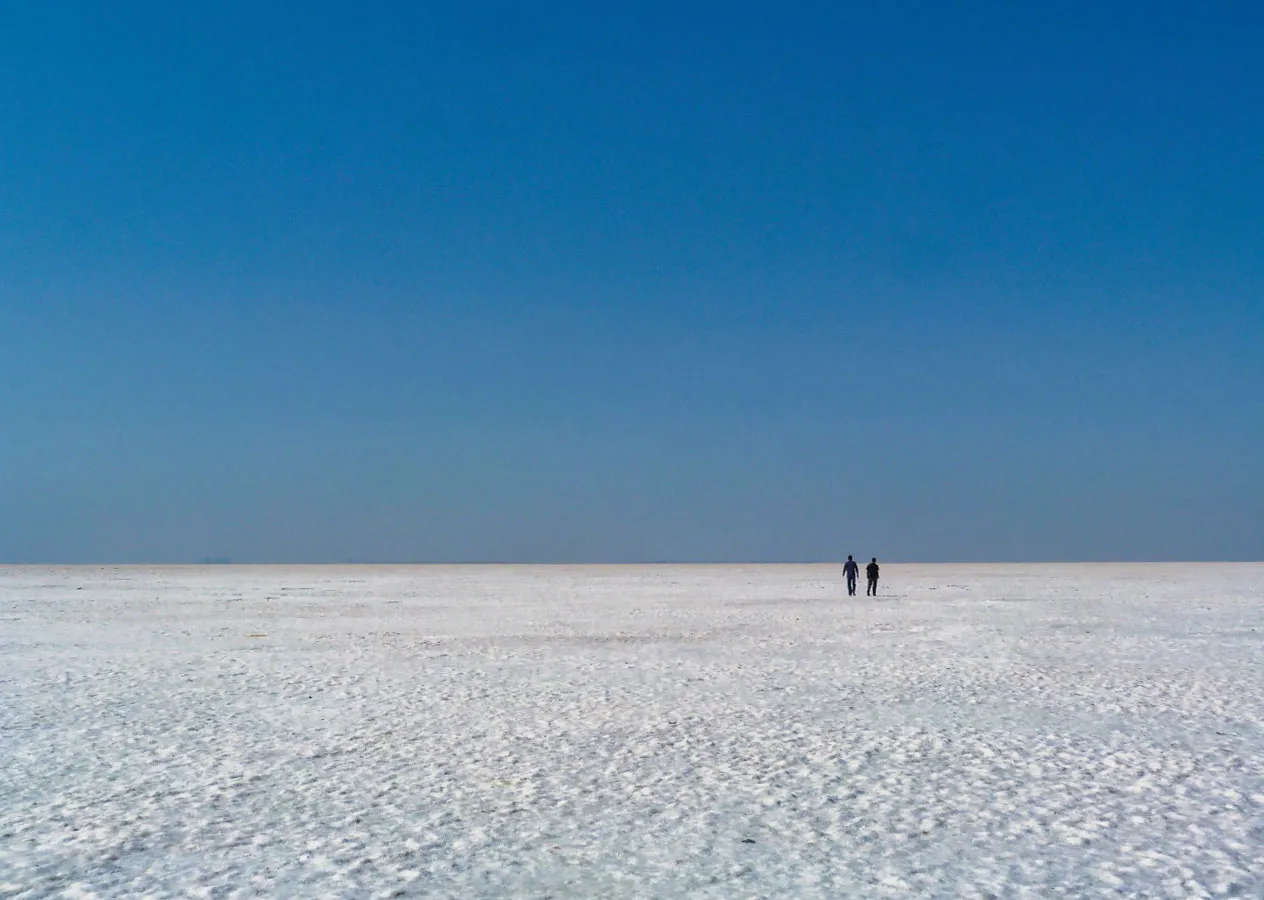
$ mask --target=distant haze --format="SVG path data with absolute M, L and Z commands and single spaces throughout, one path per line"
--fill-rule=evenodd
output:
M 713 16 L 667 4 L 479 4 L 475 10 L 390 3 L 99 5 L 17 3 L 0 22 L 0 562 L 634 561 L 1019 560 L 1264 560 L 1264 84 L 1258 65 L 1264 22 L 1253 6 L 1106 4 L 954 9 L 904 4 L 732 6 Z

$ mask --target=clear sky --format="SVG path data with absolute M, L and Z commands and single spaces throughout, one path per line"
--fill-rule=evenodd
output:
M 0 7 L 0 562 L 74 562 L 436 560 L 465 561 L 837 560 L 849 553 L 892 560 L 1264 559 L 1264 5 L 1257 3 L 766 3 L 68 2 L 11 0 Z

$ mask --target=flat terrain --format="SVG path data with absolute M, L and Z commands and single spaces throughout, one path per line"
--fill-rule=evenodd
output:
M 846 597 L 837 566 L 0 568 L 0 897 L 31 897 L 840 898 L 1264 897 L 1264 565 L 885 566 L 880 598 Z

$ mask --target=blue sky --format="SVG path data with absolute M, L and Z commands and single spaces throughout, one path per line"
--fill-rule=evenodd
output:
M 1264 559 L 1264 522 L 1264 11 L 1250 3 L 684 4 L 148 3 L 14 2 L 0 10 L 0 562 L 79 562 L 433 560 L 836 560 L 849 553 L 895 560 Z

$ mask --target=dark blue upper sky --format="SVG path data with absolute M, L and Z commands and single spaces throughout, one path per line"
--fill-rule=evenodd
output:
M 848 554 L 914 560 L 1264 558 L 1264 7 L 1251 3 L 548 4 L 31 2 L 0 9 L 0 561 L 361 560 L 817 560 Z

